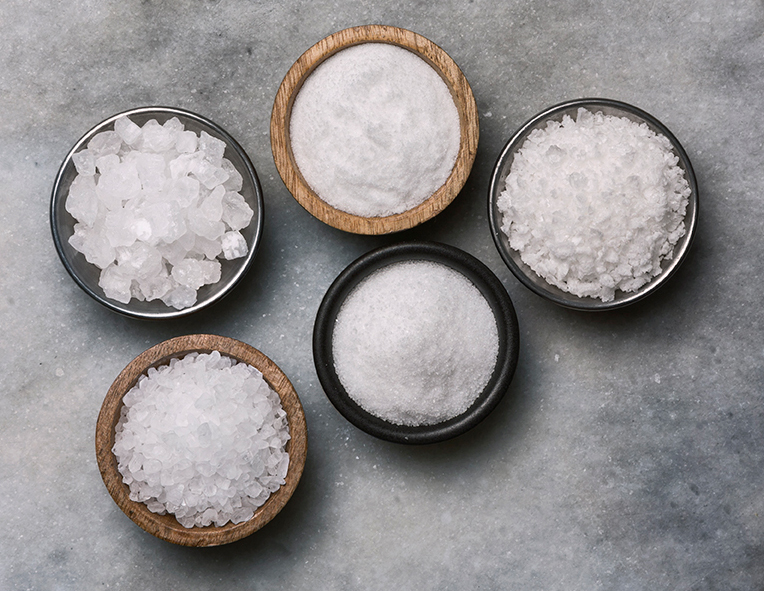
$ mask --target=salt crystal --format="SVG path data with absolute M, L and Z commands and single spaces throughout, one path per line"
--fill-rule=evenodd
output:
M 198 136 L 192 131 L 183 131 L 178 134 L 175 147 L 178 152 L 183 153 L 191 153 L 196 152 L 198 144 Z
M 249 206 L 240 194 L 229 190 L 225 192 L 224 196 L 221 202 L 222 210 L 222 220 L 233 230 L 240 230 L 248 226 L 254 214 L 253 210 Z
M 222 162 L 223 157 L 225 150 L 225 142 L 214 137 L 202 130 L 199 137 L 199 150 L 204 154 L 206 159 L 216 167 L 220 167 Z
M 90 150 L 86 149 L 72 155 L 72 161 L 79 175 L 86 176 L 91 176 L 95 174 L 95 158 L 93 154 Z
M 224 234 L 221 241 L 224 259 L 230 260 L 246 256 L 248 249 L 246 241 L 239 231 L 229 231 Z
M 114 126 L 115 131 L 121 138 L 124 143 L 130 145 L 134 144 L 141 134 L 141 128 L 133 122 L 128 117 L 124 116 L 116 119 Z
M 96 159 L 109 154 L 117 154 L 122 144 L 122 140 L 116 132 L 112 131 L 106 131 L 96 134 L 88 143 L 87 148 Z
M 98 198 L 96 192 L 96 184 L 93 176 L 87 175 L 78 175 L 72 182 L 67 200 L 65 204 L 66 210 L 76 219 L 88 227 L 92 227 L 96 221 L 98 214 Z

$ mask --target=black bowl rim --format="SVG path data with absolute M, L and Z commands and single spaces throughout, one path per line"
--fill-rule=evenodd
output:
M 328 398 L 339 412 L 356 427 L 380 439 L 396 443 L 413 444 L 426 444 L 440 442 L 457 436 L 471 429 L 491 413 L 506 393 L 516 369 L 519 350 L 519 327 L 514 307 L 508 294 L 502 283 L 490 269 L 475 257 L 453 246 L 430 241 L 410 241 L 377 248 L 359 257 L 341 272 L 328 289 L 318 309 L 313 334 L 313 349 L 314 361 L 319 380 Z M 332 351 L 333 326 L 342 304 L 353 288 L 374 271 L 393 263 L 410 260 L 427 260 L 444 264 L 460 272 L 472 281 L 489 303 L 495 317 L 499 334 L 499 349 L 496 367 L 484 391 L 464 413 L 446 421 L 433 425 L 415 427 L 396 425 L 378 418 L 363 409 L 349 397 L 335 372 Z
M 65 157 L 58 171 L 52 190 L 49 218 L 54 244 L 59 257 L 66 270 L 78 286 L 97 302 L 115 312 L 128 317 L 150 320 L 174 319 L 186 316 L 215 303 L 227 295 L 238 285 L 253 263 L 262 238 L 264 221 L 264 201 L 262 189 L 257 173 L 248 155 L 238 142 L 224 129 L 212 121 L 194 112 L 175 107 L 157 106 L 146 106 L 131 109 L 118 113 L 101 122 L 82 135 Z M 152 113 L 159 113 L 171 115 L 179 115 L 197 122 L 215 131 L 236 152 L 247 168 L 246 172 L 253 182 L 257 210 L 251 222 L 255 224 L 255 233 L 246 258 L 227 286 L 211 296 L 179 311 L 167 306 L 167 311 L 153 312 L 139 312 L 130 309 L 130 305 L 114 301 L 95 291 L 78 275 L 65 252 L 58 222 L 57 207 L 60 200 L 66 198 L 61 193 L 61 186 L 67 166 L 76 152 L 80 150 L 89 138 L 97 132 L 111 125 L 122 116 L 144 115 Z
M 542 111 L 524 123 L 505 144 L 494 165 L 488 192 L 488 217 L 494 243 L 502 259 L 519 281 L 536 294 L 563 307 L 585 311 L 605 311 L 621 308 L 641 300 L 654 292 L 668 281 L 686 258 L 696 235 L 699 204 L 697 180 L 690 159 L 679 141 L 667 127 L 652 115 L 631 104 L 607 98 L 582 98 L 559 103 Z M 514 260 L 510 253 L 511 247 L 505 246 L 501 226 L 501 215 L 496 209 L 496 202 L 499 192 L 500 177 L 506 161 L 537 124 L 564 111 L 580 107 L 601 107 L 619 110 L 643 120 L 654 130 L 658 131 L 669 139 L 685 171 L 691 191 L 685 221 L 685 235 L 681 240 L 681 248 L 675 247 L 674 256 L 666 265 L 661 273 L 640 289 L 609 302 L 587 297 L 577 297 L 572 294 L 558 295 L 552 285 L 547 290 L 530 279 L 527 271 Z

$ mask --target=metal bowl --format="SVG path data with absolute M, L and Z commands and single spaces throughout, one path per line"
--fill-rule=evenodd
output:
M 69 152 L 61 165 L 53 187 L 50 211 L 50 221 L 55 247 L 67 271 L 78 285 L 89 295 L 101 304 L 114 311 L 127 316 L 144 319 L 167 319 L 185 316 L 217 302 L 231 291 L 243 277 L 253 262 L 260 242 L 263 226 L 263 195 L 257 174 L 248 156 L 239 144 L 223 129 L 211 121 L 192 112 L 170 107 L 142 107 L 117 114 L 100 123 L 84 135 Z M 199 134 L 202 130 L 226 143 L 225 157 L 231 161 L 243 178 L 243 186 L 240 193 L 255 213 L 249 225 L 240 231 L 248 244 L 248 254 L 241 258 L 232 260 L 221 260 L 221 279 L 216 283 L 203 286 L 197 291 L 197 302 L 192 306 L 179 310 L 169 307 L 160 300 L 139 301 L 134 298 L 126 304 L 107 298 L 99 284 L 100 269 L 89 262 L 69 244 L 69 239 L 73 234 L 76 221 L 64 207 L 71 183 L 77 175 L 72 156 L 83 149 L 95 134 L 112 129 L 115 121 L 122 116 L 127 116 L 135 123 L 141 126 L 153 118 L 161 124 L 173 117 L 177 117 L 187 129 Z
M 679 142 L 669 129 L 651 115 L 629 104 L 608 99 L 590 98 L 562 103 L 545 110 L 526 122 L 505 145 L 494 167 L 488 194 L 488 213 L 493 240 L 501 257 L 515 276 L 527 287 L 537 294 L 557 304 L 568 308 L 590 311 L 600 311 L 620 308 L 645 298 L 667 282 L 687 256 L 697 228 L 698 208 L 698 191 L 696 179 L 690 160 Z M 533 130 L 545 127 L 548 121 L 561 121 L 565 114 L 574 118 L 579 108 L 612 116 L 625 117 L 634 122 L 646 124 L 651 130 L 668 138 L 678 159 L 678 165 L 684 172 L 691 190 L 685 217 L 685 234 L 679 240 L 674 249 L 673 259 L 663 260 L 661 272 L 637 291 L 627 292 L 616 291 L 614 300 L 607 302 L 588 297 L 580 297 L 564 291 L 548 283 L 521 260 L 519 252 L 511 248 L 506 234 L 501 229 L 503 217 L 497 206 L 498 197 L 505 189 L 505 181 L 511 169 L 515 154 Z
M 513 305 L 503 285 L 487 266 L 471 255 L 452 246 L 431 242 L 406 242 L 376 249 L 362 256 L 348 266 L 335 280 L 327 291 L 317 313 L 313 335 L 313 354 L 318 377 L 328 398 L 341 414 L 358 428 L 380 439 L 403 444 L 424 444 L 440 442 L 457 436 L 471 429 L 488 416 L 504 396 L 516 369 L 519 349 L 519 326 Z M 499 347 L 496 365 L 488 383 L 472 405 L 460 415 L 439 423 L 414 427 L 398 425 L 384 420 L 364 410 L 349 396 L 336 372 L 333 357 L 333 337 L 335 321 L 344 301 L 353 289 L 366 277 L 383 267 L 399 261 L 424 260 L 444 264 L 463 274 L 475 285 L 485 298 L 493 312 L 498 329 Z

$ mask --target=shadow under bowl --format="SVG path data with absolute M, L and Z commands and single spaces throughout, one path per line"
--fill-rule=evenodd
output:
M 514 275 L 528 288 L 545 299 L 567 308 L 588 311 L 602 311 L 620 308 L 641 300 L 654 292 L 667 282 L 686 258 L 696 232 L 698 215 L 698 190 L 696 178 L 688 156 L 679 142 L 667 127 L 651 115 L 634 106 L 614 100 L 597 98 L 585 98 L 561 103 L 543 111 L 524 124 L 505 145 L 494 167 L 488 194 L 488 214 L 493 240 L 501 257 Z M 561 121 L 565 115 L 575 118 L 579 108 L 584 108 L 593 113 L 601 112 L 607 116 L 624 117 L 634 122 L 644 124 L 655 133 L 663 135 L 669 140 L 691 190 L 684 220 L 685 232 L 674 247 L 673 257 L 662 261 L 661 272 L 650 281 L 634 292 L 624 292 L 617 290 L 613 301 L 605 302 L 596 298 L 576 296 L 550 284 L 537 274 L 522 260 L 519 252 L 511 247 L 507 235 L 502 231 L 503 215 L 498 206 L 498 198 L 505 189 L 506 179 L 511 170 L 515 155 L 533 131 L 544 128 L 548 121 Z
M 218 125 L 197 114 L 177 108 L 165 107 L 142 107 L 119 113 L 100 123 L 84 135 L 67 154 L 59 170 L 53 187 L 50 211 L 50 221 L 54 244 L 61 260 L 68 273 L 85 292 L 98 302 L 111 310 L 129 317 L 153 320 L 177 318 L 191 314 L 218 301 L 233 290 L 253 263 L 262 235 L 264 216 L 262 189 L 255 170 L 248 156 L 236 140 Z M 185 129 L 200 135 L 201 130 L 226 143 L 225 156 L 242 176 L 244 184 L 240 193 L 254 213 L 250 225 L 240 231 L 247 243 L 248 253 L 242 258 L 231 260 L 221 259 L 221 278 L 217 283 L 205 285 L 198 290 L 196 304 L 180 310 L 168 306 L 160 300 L 142 301 L 133 298 L 126 304 L 106 297 L 99 283 L 101 269 L 91 263 L 69 243 L 69 239 L 74 233 L 75 220 L 65 208 L 71 184 L 77 174 L 72 158 L 74 154 L 81 151 L 95 135 L 103 131 L 112 131 L 116 119 L 125 116 L 141 127 L 150 120 L 155 119 L 161 124 L 176 116 L 184 125 Z
M 406 444 L 427 444 L 439 442 L 461 435 L 475 426 L 490 414 L 504 396 L 513 377 L 517 365 L 519 349 L 519 327 L 513 304 L 503 285 L 488 267 L 471 255 L 455 247 L 433 242 L 404 242 L 376 249 L 360 257 L 343 270 L 328 289 L 319 307 L 313 331 L 313 356 L 319 380 L 329 400 L 349 422 L 369 434 L 387 441 Z M 496 365 L 488 383 L 470 407 L 460 415 L 434 425 L 410 426 L 398 425 L 382 419 L 364 410 L 349 396 L 336 372 L 333 356 L 333 337 L 336 318 L 345 300 L 357 285 L 374 272 L 386 266 L 403 261 L 430 261 L 448 266 L 468 278 L 485 298 L 494 315 L 498 331 L 499 345 Z
M 107 489 L 115 502 L 130 519 L 147 532 L 165 541 L 184 546 L 215 546 L 234 542 L 252 534 L 272 520 L 283 508 L 294 492 L 302 475 L 307 455 L 307 428 L 303 408 L 297 394 L 289 380 L 276 364 L 256 349 L 244 343 L 230 338 L 213 335 L 197 334 L 174 338 L 151 347 L 133 360 L 119 375 L 110 388 L 103 402 L 96 425 L 95 444 L 98 467 Z M 229 523 L 221 527 L 214 526 L 185 528 L 170 514 L 161 515 L 151 512 L 145 503 L 132 501 L 129 496 L 129 487 L 123 483 L 112 448 L 115 442 L 115 429 L 120 417 L 124 396 L 150 368 L 166 365 L 172 358 L 181 358 L 190 353 L 207 353 L 217 351 L 240 362 L 246 363 L 260 371 L 266 381 L 279 396 L 287 417 L 290 433 L 286 448 L 289 455 L 289 465 L 284 484 L 261 505 L 250 520 L 237 524 Z
M 425 37 L 401 28 L 379 25 L 366 25 L 342 30 L 323 39 L 303 53 L 286 74 L 275 97 L 270 126 L 271 145 L 276 167 L 287 188 L 302 207 L 318 219 L 335 228 L 357 234 L 378 235 L 391 233 L 411 228 L 433 218 L 450 204 L 465 184 L 475 159 L 479 136 L 479 119 L 474 95 L 463 73 L 446 52 Z M 330 205 L 319 197 L 303 177 L 295 160 L 290 141 L 290 128 L 292 108 L 296 97 L 305 81 L 318 66 L 339 51 L 363 43 L 385 43 L 402 47 L 421 58 L 437 72 L 447 85 L 457 109 L 460 123 L 460 144 L 455 164 L 447 180 L 435 193 L 417 206 L 398 214 L 375 217 L 364 217 L 345 212 Z

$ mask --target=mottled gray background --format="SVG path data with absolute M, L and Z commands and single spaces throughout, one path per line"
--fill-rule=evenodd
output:
M 762 0 L 584 0 L 573 2 L 459 0 L 398 2 L 365 0 L 247 1 L 74 0 L 70 2 L 3 0 L 0 9 L 0 446 L 0 589 L 430 589 L 760 591 L 764 588 L 764 503 L 762 275 L 764 49 Z M 88 297 L 67 275 L 54 250 L 48 222 L 49 195 L 60 162 L 77 139 L 98 122 L 122 110 L 155 103 L 186 108 L 207 116 L 228 130 L 246 148 L 260 175 L 266 199 L 265 233 L 255 266 L 234 293 L 217 306 L 181 321 L 146 323 L 117 316 Z M 491 241 L 485 208 L 489 175 L 502 145 L 525 120 L 551 104 L 587 95 L 628 101 L 658 117 L 680 139 L 696 168 L 701 198 L 699 233 L 689 258 L 669 284 L 645 302 L 607 314 L 575 313 L 547 303 L 521 285 L 504 266 Z M 309 456 L 303 478 L 291 502 L 273 522 L 246 540 L 217 549 L 193 549 L 170 545 L 143 532 L 116 507 L 100 479 L 92 440 L 98 411 L 110 383 L 135 355 L 168 337 L 208 331 L 244 340 L 269 356 L 290 376 L 304 404 L 309 428 Z M 412 29 L 443 47 L 463 70 L 476 96 L 482 128 L 473 174 L 455 202 L 433 221 L 398 235 L 379 238 L 348 235 L 313 219 L 287 192 L 272 162 L 268 121 L 278 85 L 293 62 L 318 39 L 346 27 L 374 22 Z M 515 304 L 521 325 L 521 361 L 507 397 L 487 420 L 465 436 L 439 445 L 414 448 L 380 442 L 353 428 L 331 407 L 316 378 L 310 344 L 313 321 L 323 293 L 342 268 L 372 247 L 410 238 L 430 238 L 461 247 L 487 263 L 503 281 Z

